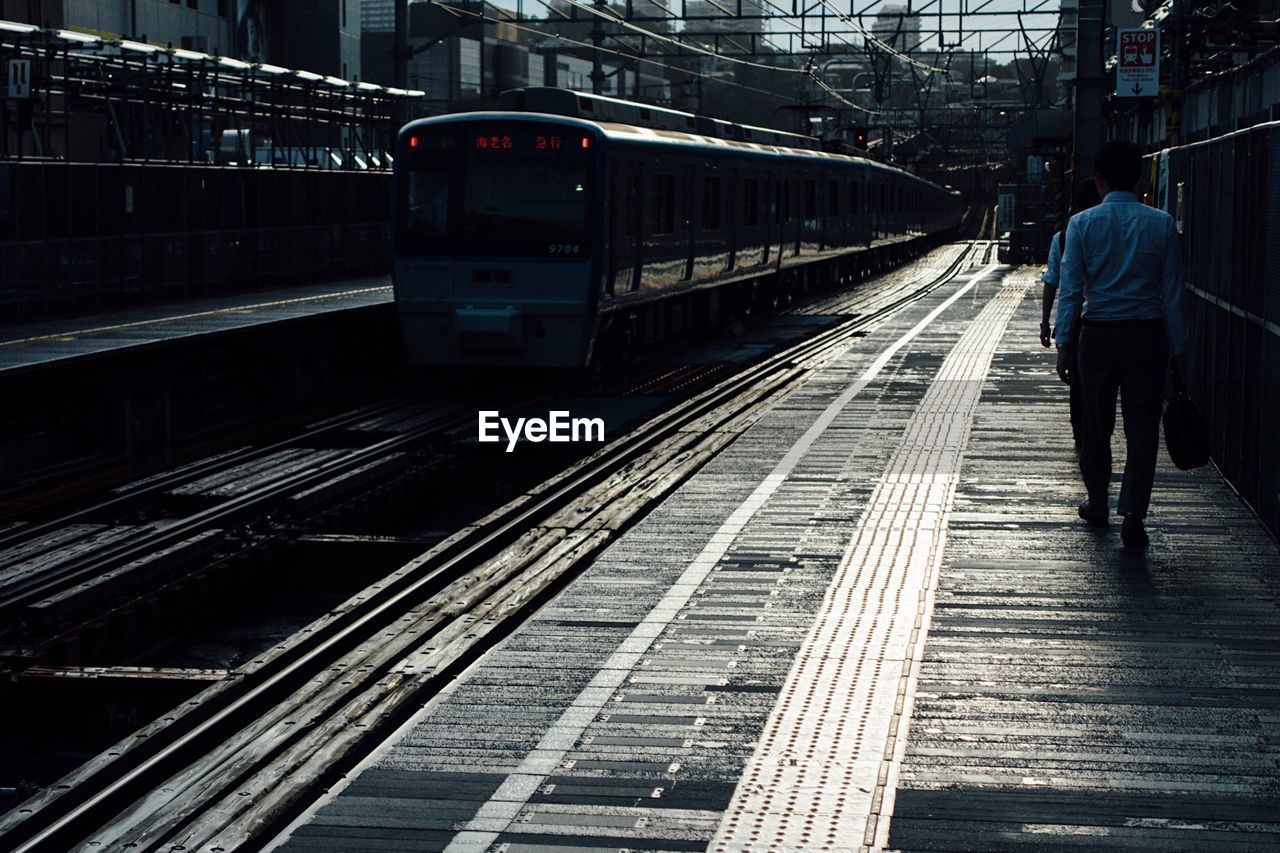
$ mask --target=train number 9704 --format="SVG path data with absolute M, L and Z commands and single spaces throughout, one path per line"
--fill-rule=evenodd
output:
M 581 253 L 581 244 L 553 243 L 548 245 L 547 254 L 556 255 L 576 255 Z

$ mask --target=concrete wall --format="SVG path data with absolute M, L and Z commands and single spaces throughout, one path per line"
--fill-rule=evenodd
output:
M 346 79 L 355 79 L 361 75 L 360 8 L 358 0 L 277 0 L 277 5 L 273 5 L 268 23 L 271 61 L 286 67 L 303 69 Z

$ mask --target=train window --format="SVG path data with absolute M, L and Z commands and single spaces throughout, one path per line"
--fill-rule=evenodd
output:
M 776 187 L 775 222 L 780 223 L 790 220 L 789 201 L 789 180 L 784 178 L 778 181 Z
M 410 171 L 408 175 L 407 202 L 401 238 L 408 238 L 408 242 L 414 245 L 429 246 L 447 236 L 449 204 L 450 170 L 442 167 L 433 168 L 425 166 Z
M 807 180 L 805 187 L 805 204 L 804 217 L 807 219 L 815 219 L 817 216 L 817 192 L 815 180 Z
M 704 182 L 702 200 L 702 228 L 706 230 L 718 230 L 721 226 L 721 181 L 719 177 L 705 177 Z
M 623 219 L 623 233 L 625 237 L 632 238 L 637 235 L 639 228 L 639 214 L 637 201 L 640 195 L 640 180 L 638 172 L 629 170 L 625 177 L 623 198 L 618 202 L 624 207 L 625 213 Z
M 850 203 L 849 208 L 851 213 L 856 215 L 860 212 L 859 205 L 859 184 L 855 181 L 850 183 Z
M 754 179 L 745 179 L 743 183 L 743 197 L 742 224 L 747 227 L 753 227 L 759 224 L 759 200 L 758 181 Z
M 426 136 L 416 152 L 404 154 L 397 164 L 401 184 L 397 221 L 397 250 L 403 254 L 539 256 L 550 254 L 582 254 L 590 251 L 590 151 L 579 147 L 543 148 L 538 143 L 555 135 L 538 136 L 536 128 L 496 128 L 488 129 L 459 151 L 457 147 L 433 144 L 438 137 Z
M 501 236 L 507 249 L 515 254 L 578 254 L 583 252 L 588 234 L 587 165 L 584 158 L 571 153 L 548 155 L 535 148 L 532 139 L 524 149 L 493 158 L 485 151 L 467 149 L 463 159 L 461 213 L 458 232 L 461 250 L 476 253 L 491 253 L 495 237 Z
M 833 180 L 829 182 L 828 216 L 840 216 L 840 202 L 839 183 Z
M 655 235 L 670 234 L 675 232 L 675 207 L 674 176 L 669 174 L 664 175 L 660 174 L 653 177 L 653 191 L 651 195 L 651 233 Z

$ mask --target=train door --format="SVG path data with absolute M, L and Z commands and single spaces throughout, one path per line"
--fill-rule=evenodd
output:
M 615 294 L 618 281 L 618 266 L 617 257 L 622 237 L 621 221 L 626 212 L 620 210 L 620 206 L 626 202 L 621 193 L 621 186 L 622 179 L 619 174 L 619 162 L 614 158 L 608 164 L 608 170 L 606 203 L 608 210 L 602 263 L 603 277 L 602 289 L 606 295 Z
M 795 256 L 800 254 L 800 244 L 804 239 L 804 213 L 800 194 L 802 190 L 799 174 L 793 174 L 787 182 L 787 192 L 783 199 L 786 203 L 783 216 L 787 223 L 787 238 L 788 254 Z
M 732 271 L 736 266 L 741 222 L 741 207 L 739 191 L 739 169 L 731 168 L 728 172 L 728 180 L 725 188 L 728 195 L 727 202 L 724 209 L 728 220 L 725 224 L 726 258 L 725 271 Z
M 810 172 L 803 180 L 802 188 L 803 192 L 803 203 L 799 252 L 807 254 L 820 248 L 821 232 L 821 217 L 817 178 Z
M 633 292 L 638 289 L 640 255 L 639 251 L 641 200 L 640 163 L 635 161 L 623 163 L 618 160 L 610 175 L 610 190 L 611 211 L 609 229 L 610 239 L 608 292 L 614 294 Z
M 683 188 L 681 201 L 685 248 L 685 269 L 681 279 L 686 281 L 692 279 L 694 262 L 697 227 L 696 219 L 697 211 L 695 207 L 695 189 L 697 178 L 695 166 L 690 165 L 682 167 L 681 174 Z
M 725 176 L 732 173 L 708 164 L 703 169 L 700 177 L 695 184 L 698 195 L 698 204 L 696 210 L 694 266 L 690 277 L 696 281 L 719 275 L 727 269 L 729 263 L 731 223 L 726 221 L 725 200 L 732 197 L 732 186 L 725 187 Z
M 860 207 L 861 196 L 860 191 L 860 183 L 861 179 L 859 174 L 853 173 L 849 182 L 849 201 L 848 205 L 849 221 L 849 244 L 863 243 L 862 230 L 863 215 Z
M 771 243 L 774 226 L 773 179 L 772 175 L 766 173 L 763 178 L 762 224 L 760 231 L 763 249 L 761 264 L 767 264 L 773 256 L 771 249 Z
M 794 242 L 789 229 L 790 211 L 790 185 L 792 180 L 789 174 L 783 173 L 775 182 L 774 217 L 776 236 L 776 252 L 778 265 L 780 266 L 782 257 L 788 245 Z

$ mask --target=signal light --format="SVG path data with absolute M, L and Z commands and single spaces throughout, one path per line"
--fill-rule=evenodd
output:
M 589 137 L 584 137 L 581 142 L 581 146 L 584 150 L 589 149 L 590 145 L 590 141 Z
M 415 136 L 409 137 L 409 145 L 411 148 L 415 148 L 419 147 L 419 137 Z

